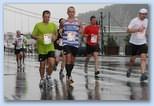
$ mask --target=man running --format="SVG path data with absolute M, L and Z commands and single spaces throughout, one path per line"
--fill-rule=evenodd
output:
M 42 87 L 43 87 L 44 81 L 45 70 L 47 69 L 46 75 L 47 73 L 47 79 L 49 82 L 49 86 L 53 85 L 52 84 L 51 73 L 52 75 L 53 68 L 55 61 L 55 51 L 53 42 L 55 41 L 57 33 L 57 26 L 53 23 L 48 21 L 50 21 L 50 12 L 49 10 L 45 10 L 42 15 L 43 21 L 36 24 L 34 28 L 32 33 L 32 37 L 37 41 L 37 51 L 39 56 L 40 68 L 39 66 L 40 76 L 41 78 L 39 86 Z
M 15 48 L 16 60 L 17 64 L 17 68 L 22 67 L 22 64 L 24 67 L 24 63 L 25 53 L 24 54 L 25 50 L 24 48 L 26 43 L 27 42 L 25 37 L 23 36 L 19 30 L 16 31 L 16 36 L 14 44 Z
M 63 41 L 63 48 L 64 54 L 66 57 L 65 62 L 66 76 L 67 80 L 70 84 L 73 83 L 72 77 L 71 75 L 74 65 L 75 61 L 75 57 L 78 50 L 80 44 L 79 43 L 79 37 L 81 29 L 81 25 L 78 19 L 75 18 L 75 8 L 72 6 L 67 9 L 68 18 L 65 20 L 64 25 Z
M 85 61 L 85 69 L 87 69 L 87 67 L 90 57 L 93 56 L 95 63 L 95 76 L 96 76 L 100 73 L 98 69 L 99 67 L 98 56 L 99 50 L 99 46 L 100 32 L 100 28 L 98 24 L 97 26 L 97 21 L 95 16 L 91 16 L 90 18 L 90 22 L 91 24 L 85 27 L 84 34 L 84 35 L 86 38 L 86 49 L 87 53 Z
M 135 63 L 136 55 L 140 55 L 141 61 L 141 72 L 140 72 L 141 74 L 140 81 L 143 81 L 148 79 L 147 75 L 145 73 L 146 68 L 147 56 L 147 50 L 148 52 L 147 44 L 146 33 L 148 25 L 148 19 L 146 17 L 148 12 L 146 8 L 145 10 L 144 8 L 139 10 L 138 17 L 135 18 L 131 20 L 130 25 L 129 23 L 127 32 L 130 33 L 131 33 L 131 37 L 129 43 L 130 43 L 132 52 L 131 53 L 132 57 L 130 58 L 129 69 L 127 72 L 126 76 L 129 77 L 131 76 L 132 69 L 132 65 Z
M 61 59 L 62 64 L 61 62 L 61 68 L 59 73 L 60 77 L 61 77 L 65 76 L 63 74 L 64 64 L 65 66 L 64 62 L 64 58 L 65 58 L 63 54 L 63 46 L 62 42 L 63 44 L 62 40 L 62 36 L 64 31 L 63 28 L 64 18 L 60 18 L 62 19 L 59 19 L 59 23 L 58 36 L 54 43 L 55 49 L 56 49 L 55 54 L 56 58 L 56 62 L 55 66 L 57 67 L 58 64 Z

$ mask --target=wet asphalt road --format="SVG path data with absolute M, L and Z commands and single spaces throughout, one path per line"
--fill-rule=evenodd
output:
M 100 56 L 99 60 L 100 62 L 100 70 L 101 74 L 100 74 L 99 78 L 95 78 L 94 75 L 94 63 L 92 58 L 90 62 L 88 66 L 87 73 L 85 73 L 84 68 L 84 57 L 77 57 L 74 69 L 72 75 L 75 82 L 74 82 L 72 86 L 68 86 L 66 82 L 66 78 L 60 78 L 59 75 L 60 65 L 58 65 L 57 70 L 53 72 L 52 76 L 53 86 L 52 88 L 48 89 L 44 89 L 44 90 L 39 88 L 39 83 L 40 79 L 39 74 L 39 64 L 36 58 L 38 57 L 31 56 L 27 56 L 26 60 L 25 61 L 25 67 L 17 71 L 15 56 L 13 55 L 5 55 L 4 58 L 4 98 L 6 101 L 11 100 L 146 100 L 144 101 L 149 100 L 149 92 L 150 94 L 149 85 L 149 81 L 143 82 L 145 83 L 140 83 L 139 78 L 140 78 L 139 69 L 139 59 L 137 59 L 137 61 L 134 67 L 133 68 L 133 72 L 131 77 L 130 78 L 126 78 L 126 72 L 128 68 L 128 65 L 129 57 L 114 57 Z

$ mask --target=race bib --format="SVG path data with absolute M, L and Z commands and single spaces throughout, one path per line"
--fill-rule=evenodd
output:
M 75 33 L 71 32 L 68 32 L 67 35 L 67 40 L 70 41 L 75 41 L 75 36 L 76 38 Z
M 51 44 L 52 42 L 52 34 L 44 34 L 44 44 Z
M 93 35 L 92 33 L 91 39 L 91 43 L 96 43 L 97 41 L 97 35 Z
M 62 39 L 59 39 L 60 43 L 59 42 L 59 46 L 63 46 L 63 44 Z

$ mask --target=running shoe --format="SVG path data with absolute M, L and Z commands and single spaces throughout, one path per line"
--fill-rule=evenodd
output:
M 52 85 L 52 80 L 51 76 L 47 76 L 47 83 L 48 87 L 52 87 L 53 83 Z
M 45 80 L 41 79 L 39 85 L 40 88 L 44 88 L 44 81 Z
M 100 71 L 95 71 L 95 76 L 98 76 L 100 73 Z
M 68 84 L 70 84 L 74 83 L 73 79 L 70 77 L 68 78 L 67 76 L 67 80 Z

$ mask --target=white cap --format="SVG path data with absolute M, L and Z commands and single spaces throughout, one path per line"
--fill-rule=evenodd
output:
M 144 8 L 143 8 L 139 10 L 139 13 L 144 13 L 142 14 L 147 13 L 148 13 L 148 10 Z

